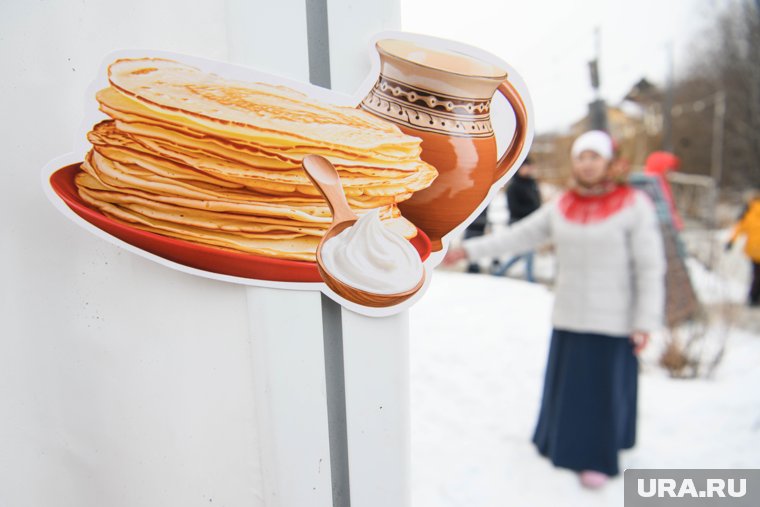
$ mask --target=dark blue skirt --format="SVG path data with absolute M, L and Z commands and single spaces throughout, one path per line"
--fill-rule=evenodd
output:
M 533 440 L 539 452 L 556 466 L 578 471 L 593 470 L 613 476 L 618 474 L 618 450 L 632 448 L 635 443 L 637 402 L 638 361 L 629 338 L 574 332 L 554 329 L 551 341 L 540 413 Z

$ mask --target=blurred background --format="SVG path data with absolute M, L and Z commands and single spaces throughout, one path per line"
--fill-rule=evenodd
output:
M 517 3 L 472 0 L 464 10 L 458 2 L 401 1 L 404 29 L 463 40 L 499 55 L 521 73 L 532 95 L 537 132 L 531 152 L 544 202 L 570 185 L 570 146 L 577 136 L 590 129 L 607 130 L 616 141 L 627 178 L 639 183 L 658 157 L 668 157 L 676 169 L 663 174 L 673 196 L 677 224 L 669 212 L 662 230 L 668 246 L 667 326 L 656 334 L 641 358 L 638 445 L 621 455 L 621 468 L 711 468 L 756 467 L 760 441 L 760 397 L 748 387 L 760 380 L 755 364 L 760 355 L 760 310 L 747 304 L 752 265 L 739 244 L 726 248 L 734 225 L 760 187 L 760 2 L 692 0 L 626 2 L 621 0 L 570 2 L 541 1 Z M 601 491 L 584 491 L 571 471 L 557 469 L 540 457 L 530 442 L 537 415 L 551 327 L 549 323 L 557 264 L 550 245 L 536 251 L 533 283 L 526 282 L 525 264 L 518 263 L 503 276 L 492 276 L 498 269 L 484 259 L 475 275 L 465 263 L 438 273 L 428 296 L 413 308 L 413 432 L 417 505 L 474 506 L 515 505 L 623 506 L 623 480 L 617 477 Z M 488 206 L 486 234 L 504 228 L 509 221 L 508 203 L 503 192 Z

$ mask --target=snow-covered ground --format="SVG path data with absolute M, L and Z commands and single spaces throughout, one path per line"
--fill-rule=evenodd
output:
M 537 454 L 530 441 L 537 414 L 550 330 L 549 320 L 553 296 L 548 288 L 506 278 L 438 271 L 426 296 L 411 310 L 413 498 L 414 507 L 488 507 L 515 506 L 587 507 L 623 505 L 623 479 L 618 477 L 600 491 L 582 490 L 574 473 L 555 468 Z M 673 380 L 656 364 L 662 343 L 655 340 L 642 358 L 642 374 L 640 378 L 638 443 L 634 449 L 621 453 L 621 468 L 705 468 L 760 467 L 760 350 L 760 335 L 731 327 L 725 357 L 711 379 Z M 741 297 L 742 285 L 725 287 L 698 266 L 689 266 L 700 292 L 715 292 L 717 286 L 734 300 Z

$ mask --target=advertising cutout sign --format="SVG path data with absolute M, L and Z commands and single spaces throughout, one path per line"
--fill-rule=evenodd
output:
M 409 307 L 425 290 L 453 235 L 476 217 L 527 156 L 533 133 L 530 100 L 522 80 L 505 62 L 476 48 L 445 40 L 395 32 L 378 34 L 372 41 L 373 69 L 365 82 L 352 97 L 231 64 L 164 52 L 128 50 L 108 54 L 86 97 L 86 115 L 74 151 L 49 162 L 43 170 L 43 184 L 50 199 L 62 213 L 91 232 L 134 253 L 186 273 L 240 284 L 300 290 L 319 290 L 349 309 L 372 317 L 394 314 Z M 514 114 L 514 131 L 505 154 L 498 156 L 491 117 L 493 95 L 505 97 Z

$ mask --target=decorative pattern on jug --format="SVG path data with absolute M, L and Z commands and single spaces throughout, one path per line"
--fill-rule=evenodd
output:
M 430 92 L 381 75 L 372 89 L 362 102 L 361 107 L 369 112 L 398 124 L 421 131 L 443 134 L 450 136 L 484 138 L 494 136 L 490 118 L 490 97 L 485 99 L 475 99 Z

